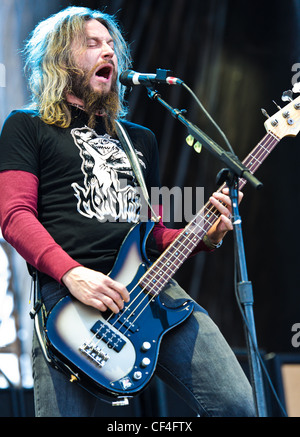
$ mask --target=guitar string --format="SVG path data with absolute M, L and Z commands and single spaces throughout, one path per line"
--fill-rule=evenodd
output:
M 125 317 L 125 319 L 121 326 L 122 327 L 124 327 L 124 325 L 133 314 L 136 310 L 143 302 L 147 297 L 146 293 L 144 297 L 134 309 L 132 313 L 128 316 L 128 318 Z M 147 290 L 148 294 L 152 294 L 153 290 L 149 291 L 146 287 L 150 285 L 150 282 L 149 284 L 144 286 L 141 290 L 140 292 L 127 308 L 127 310 L 129 309 L 138 297 L 140 294 L 144 292 L 144 290 Z M 133 322 L 129 322 L 129 327 L 126 329 L 125 334 L 135 322 L 145 309 L 146 309 L 147 305 L 146 305 L 139 314 Z M 255 157 L 253 153 L 251 153 L 246 159 L 245 161 L 250 158 L 252 161 L 253 157 L 258 163 L 259 166 L 261 163 L 261 161 Z M 154 294 L 148 303 L 148 304 L 160 293 L 156 292 Z M 263 149 L 269 153 L 270 153 L 268 149 L 263 147 L 263 140 L 260 144 L 260 145 Z M 114 323 L 114 326 L 120 319 L 119 317 Z M 132 293 L 138 284 L 131 290 L 130 294 L 131 293 Z M 275 138 L 275 142 L 277 143 L 279 139 Z M 259 150 L 259 154 L 262 151 L 264 154 L 264 150 Z M 181 245 L 185 242 L 180 241 L 180 245 Z M 176 248 L 177 253 L 178 251 L 180 252 L 179 248 Z M 169 263 L 174 265 L 173 261 L 170 263 L 170 260 Z M 173 276 L 168 275 L 169 279 Z M 159 277 L 158 282 L 160 281 L 161 277 Z M 184 235 L 186 235 L 186 231 L 184 231 Z M 155 286 L 157 286 L 157 282 L 155 282 Z M 208 211 L 212 212 L 210 208 Z M 114 314 L 113 312 L 111 316 L 115 315 Z M 163 279 L 165 281 L 166 281 L 164 277 Z M 139 282 L 141 282 L 142 278 L 141 279 Z M 121 332 L 120 329 L 119 327 L 119 331 Z M 101 341 L 101 338 L 98 340 Z M 190 242 L 190 238 L 189 240 L 189 244 Z M 98 330 L 98 334 L 99 336 L 99 332 Z M 217 215 L 216 218 L 218 218 Z M 173 253 L 172 256 L 174 256 Z M 153 288 L 153 283 L 152 286 Z M 123 313 L 122 316 L 124 315 Z
M 134 307 L 130 314 L 129 314 L 126 319 L 126 316 L 123 322 L 121 322 L 121 326 L 119 328 L 115 328 L 120 332 L 121 332 L 121 328 L 125 326 L 126 329 L 125 323 L 129 321 L 129 318 L 133 316 L 134 313 L 143 302 L 151 293 L 152 292 L 147 289 L 147 286 L 144 286 L 140 291 L 132 302 L 127 306 L 126 311 L 132 307 L 134 303 L 140 296 L 143 292 L 144 296 L 143 299 L 139 301 L 136 307 Z M 136 319 L 137 319 L 147 306 L 159 293 L 155 292 L 155 293 L 145 306 L 143 310 L 139 313 L 137 317 L 133 322 L 129 322 L 129 326 L 125 331 L 126 334 L 130 328 L 134 324 Z M 124 313 L 121 313 L 117 319 L 112 324 L 112 326 L 115 326 L 120 320 L 124 315 Z M 100 330 L 98 330 L 91 339 L 89 343 L 90 344 L 99 334 Z M 137 286 L 139 286 L 142 281 L 143 277 L 140 280 L 130 292 L 131 295 L 133 291 L 134 291 Z M 95 346 L 97 346 L 102 339 L 103 341 L 103 334 L 98 340 L 98 341 Z M 108 321 L 115 315 L 113 312 L 107 320 Z M 145 290 L 147 290 L 147 293 L 144 293 Z M 172 261 L 171 264 L 175 264 Z M 183 245 L 182 241 L 180 244 Z M 217 220 L 217 215 L 216 218 Z
M 267 142 L 270 138 L 271 140 L 271 144 L 267 144 L 272 146 L 272 148 L 276 145 L 279 140 L 276 136 L 276 138 L 268 137 L 267 139 L 267 134 L 265 137 L 257 147 L 256 150 L 259 146 L 261 146 L 269 153 L 271 152 L 266 148 L 262 146 L 262 144 L 266 138 Z M 249 159 L 256 159 L 256 160 L 260 166 L 263 161 L 257 160 L 253 153 L 249 154 L 245 161 Z M 141 312 L 132 323 L 135 323 L 137 319 L 144 310 L 145 308 L 141 311 Z M 215 213 L 215 211 L 211 210 L 211 204 L 209 211 L 211 212 L 218 218 Z M 147 288 L 148 294 L 151 294 L 152 289 L 150 292 L 145 285 L 142 291 Z M 151 300 L 156 297 L 159 293 L 155 292 L 155 294 L 153 295 Z M 255 151 L 259 153 L 260 153 L 261 149 L 257 150 Z M 182 243 L 184 242 L 180 241 L 180 245 L 184 244 Z M 180 252 L 179 248 L 175 249 Z M 138 282 L 142 282 L 143 276 L 140 281 Z M 267 157 L 263 155 L 264 159 Z M 186 234 L 184 230 L 183 235 Z M 172 261 L 171 264 L 175 264 Z M 148 270 L 152 270 L 152 266 L 151 268 Z M 159 282 L 160 278 L 160 276 L 158 280 Z M 183 255 L 186 257 L 186 254 Z M 201 226 L 200 229 L 202 230 Z M 148 287 L 150 284 L 149 282 Z M 215 207 L 212 208 L 215 209 Z M 188 241 L 190 241 L 189 238 Z M 169 249 L 170 248 L 166 249 L 169 250 Z M 173 276 L 168 276 L 171 277 Z
M 251 160 L 255 159 L 258 163 L 260 166 L 261 162 L 253 153 L 249 156 Z M 156 282 L 155 285 L 159 284 L 159 283 L 161 279 L 160 273 L 161 275 L 161 270 L 159 270 L 159 277 Z M 176 255 L 179 251 L 180 254 L 180 249 L 178 246 L 176 249 Z M 170 262 L 169 260 L 168 264 L 170 265 L 174 265 L 174 262 L 172 261 Z M 261 145 L 269 154 L 269 150 L 263 147 L 262 143 L 264 142 L 262 141 Z M 147 285 L 152 285 L 153 288 L 153 284 L 150 284 L 150 281 L 144 288 L 144 289 L 146 288 L 147 290 Z M 185 231 L 184 234 L 189 236 L 190 237 L 190 234 Z M 184 241 L 182 241 L 181 240 L 180 245 L 183 245 Z M 167 274 L 167 275 L 170 279 L 171 276 Z M 157 293 L 156 291 L 154 296 L 154 298 Z M 186 256 L 186 254 L 182 254 L 184 255 L 185 258 Z M 163 278 L 163 281 L 165 281 L 165 278 Z M 151 279 L 153 282 L 153 277 Z M 151 290 L 152 291 L 148 293 L 150 293 L 153 291 Z M 140 301 L 139 306 L 141 303 Z M 171 255 L 174 256 L 174 254 Z M 189 240 L 190 243 L 190 238 Z M 186 247 L 185 245 L 184 247 Z M 136 311 L 136 308 L 135 309 Z
M 267 134 L 263 139 L 256 147 L 246 158 L 244 161 L 244 165 L 250 158 L 250 164 L 254 160 L 258 162 L 255 164 L 251 164 L 255 172 L 256 166 L 258 167 L 263 163 L 253 154 L 255 153 L 259 154 L 262 152 L 263 161 L 266 158 L 265 153 L 266 151 L 269 155 L 273 148 L 279 141 L 278 137 Z M 126 311 L 130 308 L 139 296 L 143 293 L 144 297 L 122 323 L 120 327 L 115 329 L 120 332 L 120 328 L 125 326 L 125 324 L 147 297 L 150 295 L 152 296 L 145 306 L 136 317 L 133 322 L 129 322 L 129 326 L 123 334 L 128 332 L 132 326 L 151 302 L 152 302 L 154 298 L 158 296 L 159 292 L 155 291 L 152 295 L 154 285 L 150 282 L 142 287 L 139 293 L 126 309 Z M 211 225 L 219 218 L 220 214 L 213 205 L 207 203 L 197 215 L 197 218 L 203 209 L 204 211 L 206 206 L 207 210 L 205 215 L 210 214 L 209 218 L 216 216 L 212 224 L 208 219 L 207 222 Z M 184 241 L 179 241 L 179 245 L 182 245 L 186 248 L 183 243 L 187 240 L 191 244 L 191 239 L 186 237 L 191 235 L 187 232 L 187 228 L 191 226 L 192 222 L 187 225 L 184 231 L 180 234 L 178 239 L 174 241 L 178 243 L 180 237 L 184 236 Z M 161 256 L 150 268 L 142 277 L 132 290 L 131 289 L 130 294 L 134 291 L 137 286 L 139 286 L 145 276 L 151 272 L 154 268 L 157 261 L 163 262 L 160 260 L 164 255 L 163 253 Z M 113 326 L 117 323 L 124 314 L 123 312 L 114 322 L 112 325 Z M 168 279 L 163 278 L 163 281 L 167 282 L 167 280 L 173 276 L 174 272 L 171 271 L 172 275 L 167 274 Z M 157 282 L 161 281 L 161 276 L 160 275 L 156 283 L 155 279 L 155 287 L 157 286 Z M 263 142 L 267 140 L 271 139 L 270 145 Z M 108 321 L 116 314 L 112 313 L 110 317 L 106 320 Z M 219 189 L 220 191 L 224 188 L 225 184 L 223 184 Z M 181 253 L 186 258 L 190 254 Z M 174 262 L 169 260 L 169 263 L 177 266 Z M 180 253 L 180 248 L 176 248 L 175 251 Z M 266 145 L 269 147 L 272 146 L 271 150 L 265 147 L 264 147 Z M 149 291 L 147 287 L 151 286 L 153 288 Z M 247 182 L 242 180 L 242 186 Z M 91 341 L 97 336 L 96 332 Z M 189 249 L 190 253 L 197 244 L 191 249 Z M 200 230 L 206 230 L 200 226 Z M 161 285 L 161 289 L 162 288 L 165 284 Z M 195 227 L 199 227 L 198 223 Z M 98 342 L 98 344 L 101 340 L 101 337 Z M 169 252 L 169 246 L 167 250 Z M 147 293 L 144 293 L 146 289 Z M 151 280 L 153 281 L 153 276 Z M 207 204 L 209 207 L 207 208 Z M 98 333 L 99 336 L 99 330 Z
M 126 328 L 125 324 L 134 313 L 143 302 L 151 293 L 152 292 L 147 289 L 147 286 L 144 286 L 140 291 L 132 302 L 127 306 L 126 311 L 129 309 L 140 296 L 141 294 L 145 294 L 142 300 L 138 302 L 137 306 L 133 308 L 133 309 L 129 315 L 124 320 L 119 328 L 115 328 L 117 329 L 117 331 L 121 332 L 121 328 L 125 326 L 125 328 Z M 127 333 L 135 322 L 138 317 L 140 317 L 141 314 L 147 306 L 159 293 L 155 292 L 155 293 L 142 310 L 133 322 L 129 322 L 129 326 L 125 331 L 125 333 Z M 117 324 L 124 315 L 124 313 L 121 313 L 119 317 L 112 324 L 113 328 Z M 137 286 L 139 286 L 142 281 L 143 277 L 140 280 L 130 292 L 131 295 L 133 291 L 134 291 Z M 95 333 L 93 337 L 91 338 L 90 343 L 99 335 L 100 330 Z M 103 336 L 98 339 L 96 346 L 98 345 L 101 340 L 103 340 Z M 115 315 L 113 312 L 107 320 L 108 321 Z M 143 293 L 146 289 L 147 293 Z M 172 261 L 171 264 L 175 264 Z M 182 241 L 180 244 L 182 245 Z M 217 215 L 216 218 L 217 220 Z M 147 271 L 146 274 L 148 273 Z
M 205 216 L 206 216 L 211 213 L 213 214 L 211 215 L 215 215 L 215 216 L 213 220 L 214 223 L 215 219 L 219 217 L 219 213 L 215 208 L 215 211 L 212 211 L 210 206 L 210 209 L 207 208 L 207 205 L 205 205 L 204 209 L 204 211 L 206 206 L 207 211 L 206 210 Z M 190 238 L 190 233 L 187 231 L 188 227 L 186 227 L 182 235 L 186 236 L 186 240 L 188 239 L 189 243 L 191 241 Z M 260 166 L 261 162 L 256 156 L 252 155 L 250 158 L 250 156 L 247 158 L 256 159 L 258 162 Z M 184 244 L 185 243 L 185 239 L 184 241 L 180 241 L 180 245 Z M 180 248 L 178 247 L 176 250 L 180 252 Z M 200 229 L 205 231 L 205 229 L 201 227 L 200 228 Z M 221 190 L 223 189 L 223 185 L 220 189 Z M 218 215 L 215 214 L 216 210 Z M 205 220 L 205 218 L 201 219 L 204 220 Z M 190 227 L 190 223 L 188 226 Z M 267 150 L 268 152 L 268 149 L 264 149 Z M 172 256 L 174 256 L 173 253 Z M 170 263 L 173 264 L 173 262 Z M 213 223 L 208 223 L 211 224 Z M 199 224 L 198 227 L 199 229 Z M 169 252 L 169 247 L 168 250 Z M 160 261 L 162 262 L 161 259 Z M 152 277 L 151 279 L 153 279 Z
M 129 323 L 129 327 L 126 329 L 125 334 L 135 322 L 137 319 L 142 313 L 146 308 L 146 305 L 139 314 L 134 321 Z M 135 311 L 141 305 L 143 301 L 143 300 L 148 296 L 145 294 L 144 298 L 138 305 L 134 310 Z M 156 291 L 155 293 L 152 297 L 148 303 L 149 304 L 158 294 Z M 148 292 L 150 295 L 153 290 L 149 291 L 146 286 L 143 287 L 145 288 L 140 291 L 142 292 L 146 289 Z M 179 248 L 176 248 L 176 249 L 177 254 L 179 249 L 179 253 L 180 252 Z M 258 160 L 256 161 L 260 164 L 262 163 Z M 125 323 L 129 320 L 125 318 Z M 170 263 L 168 264 L 174 264 L 173 261 Z M 251 158 L 255 158 L 253 154 Z M 132 316 L 132 312 L 129 316 L 130 317 Z M 180 242 L 180 244 L 181 246 L 183 242 Z M 161 278 L 159 278 L 158 282 L 159 282 Z M 164 281 L 167 279 L 163 278 Z M 183 255 L 186 257 L 186 254 Z M 124 323 L 121 325 L 124 326 Z M 186 234 L 186 233 L 187 232 L 183 233 Z M 157 283 L 154 284 L 157 285 Z M 132 289 L 131 293 L 133 291 Z M 153 283 L 152 286 L 153 288 Z
M 127 308 L 127 310 L 129 309 L 138 297 L 140 294 L 144 292 L 144 290 L 147 290 L 148 294 L 152 294 L 153 290 L 149 291 L 146 286 L 152 285 L 149 283 L 142 288 L 140 292 Z M 127 319 L 125 318 L 124 322 L 122 323 L 121 327 L 124 327 L 124 325 L 133 314 L 136 309 L 142 304 L 143 300 L 147 298 L 147 294 L 146 293 L 144 297 L 134 309 L 132 313 L 129 315 Z M 254 156 L 255 149 L 245 160 L 245 162 L 249 159 L 253 160 L 253 157 L 258 163 L 259 166 L 262 162 Z M 267 148 L 263 147 L 264 138 L 259 145 L 256 147 L 261 146 L 262 149 L 257 150 L 259 153 L 262 152 L 264 153 L 264 150 L 270 153 L 270 152 Z M 135 322 L 137 319 L 142 313 L 146 307 L 146 305 L 139 314 L 134 321 L 129 323 L 129 326 L 125 332 L 126 333 Z M 160 293 L 158 292 L 154 292 L 154 294 L 148 303 L 148 304 Z M 139 285 L 143 278 L 144 277 L 142 277 L 139 282 L 131 291 L 130 294 L 134 291 L 135 288 Z M 273 140 L 271 136 L 271 143 L 274 142 L 274 138 L 276 143 L 279 141 L 277 137 L 273 138 Z M 213 213 L 214 214 L 216 213 L 210 209 L 212 205 L 211 205 L 208 210 L 208 211 Z M 113 325 L 117 323 L 120 319 L 120 318 L 115 321 Z M 184 241 L 180 241 L 180 245 L 183 245 Z M 179 248 L 176 248 L 177 253 L 178 251 L 180 252 Z M 184 231 L 183 235 L 186 235 L 186 231 Z M 170 264 L 175 264 L 172 260 Z M 158 282 L 160 281 L 161 277 L 159 277 Z M 157 282 L 155 282 L 155 286 L 157 286 Z M 170 279 L 172 276 L 168 275 Z M 115 315 L 114 314 L 113 312 L 111 316 Z M 275 144 L 271 144 L 273 148 L 273 146 Z M 224 187 L 220 187 L 221 190 Z M 150 269 L 151 271 L 152 269 L 153 265 Z M 187 240 L 190 242 L 190 239 Z M 165 278 L 162 279 L 165 281 Z M 218 216 L 216 216 L 217 220 Z M 184 256 L 186 257 L 185 253 Z M 171 255 L 174 256 L 174 254 Z M 150 271 L 146 272 L 147 273 Z M 153 288 L 153 283 L 152 286 Z

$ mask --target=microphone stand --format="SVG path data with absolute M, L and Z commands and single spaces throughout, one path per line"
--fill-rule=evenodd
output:
M 158 102 L 170 112 L 172 116 L 186 126 L 189 133 L 196 139 L 211 153 L 224 163 L 228 167 L 220 171 L 217 177 L 217 181 L 220 185 L 224 182 L 228 184 L 232 206 L 232 218 L 234 237 L 234 243 L 235 261 L 237 265 L 237 272 L 238 276 L 237 287 L 237 297 L 240 303 L 244 308 L 244 324 L 248 354 L 251 382 L 256 412 L 258 417 L 267 417 L 263 384 L 259 359 L 257 355 L 257 343 L 253 311 L 253 295 L 252 284 L 248 279 L 244 247 L 241 223 L 242 221 L 239 213 L 238 200 L 238 179 L 242 177 L 249 182 L 256 189 L 260 189 L 262 184 L 239 160 L 233 153 L 225 151 L 196 126 L 186 119 L 183 115 L 183 111 L 174 108 L 162 99 L 159 93 L 152 87 L 147 87 L 148 95 L 150 99 Z

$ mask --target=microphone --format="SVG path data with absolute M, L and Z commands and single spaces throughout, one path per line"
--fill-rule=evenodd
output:
M 154 84 L 161 83 L 172 85 L 180 85 L 184 82 L 177 78 L 170 76 L 171 72 L 169 70 L 157 69 L 156 74 L 139 73 L 131 70 L 124 70 L 119 77 L 120 82 L 124 85 L 127 86 L 139 85 L 150 86 Z

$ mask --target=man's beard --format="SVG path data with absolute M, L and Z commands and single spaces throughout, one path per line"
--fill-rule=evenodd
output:
M 72 93 L 78 98 L 83 101 L 85 111 L 89 117 L 88 126 L 93 129 L 96 124 L 96 118 L 100 113 L 104 122 L 107 133 L 112 136 L 115 136 L 116 132 L 115 127 L 115 121 L 120 109 L 120 103 L 116 83 L 116 76 L 114 73 L 112 80 L 112 85 L 110 91 L 106 92 L 96 91 L 93 90 L 90 84 L 90 79 L 96 69 L 96 68 L 89 72 L 84 72 L 80 75 L 75 72 L 71 74 L 72 86 Z

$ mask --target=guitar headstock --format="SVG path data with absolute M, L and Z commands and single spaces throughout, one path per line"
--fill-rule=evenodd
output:
M 295 136 L 299 133 L 300 127 L 300 95 L 297 98 L 293 100 L 288 104 L 272 116 L 268 116 L 264 110 L 262 110 L 264 114 L 269 117 L 266 122 L 265 121 L 264 125 L 267 131 L 272 133 L 280 139 L 286 136 Z

